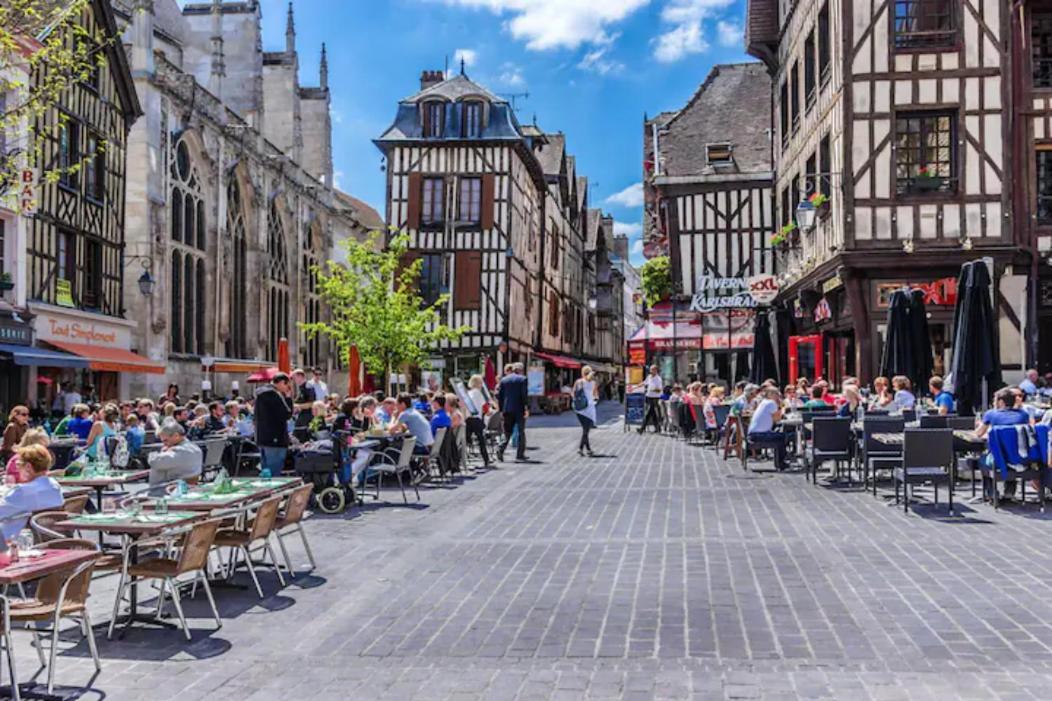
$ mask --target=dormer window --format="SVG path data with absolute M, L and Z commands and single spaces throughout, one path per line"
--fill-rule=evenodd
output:
M 731 144 L 727 143 L 706 144 L 706 151 L 707 163 L 714 166 L 729 165 L 733 163 L 733 156 Z
M 483 121 L 483 103 L 478 101 L 469 101 L 464 103 L 463 108 L 463 118 L 462 133 L 465 138 L 477 138 L 481 136 Z
M 439 101 L 431 101 L 423 103 L 423 134 L 425 138 L 436 138 L 442 136 L 445 108 L 444 102 Z

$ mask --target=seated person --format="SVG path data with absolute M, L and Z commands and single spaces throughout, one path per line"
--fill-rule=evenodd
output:
M 126 420 L 126 424 L 125 439 L 127 444 L 129 455 L 133 457 L 139 454 L 145 439 L 145 431 L 141 424 L 137 415 L 133 413 L 128 416 Z
M 912 384 L 908 377 L 902 376 L 896 376 L 892 378 L 892 385 L 895 391 L 893 405 L 899 410 L 913 410 L 915 407 L 916 399 L 912 391 Z
M 165 448 L 147 456 L 150 471 L 149 484 L 151 488 L 160 486 L 178 480 L 188 480 L 200 478 L 203 468 L 203 454 L 199 447 L 187 440 L 182 426 L 177 421 L 166 421 L 158 431 L 158 435 Z
M 81 442 L 86 442 L 89 434 L 95 422 L 91 416 L 91 410 L 86 404 L 79 404 L 73 408 L 73 418 L 68 422 L 67 427 L 68 432 L 73 435 Z
M 208 414 L 205 419 L 204 430 L 206 434 L 226 433 L 228 426 L 225 420 L 226 410 L 224 404 L 219 401 L 213 401 L 208 406 Z
M 433 436 L 437 435 L 439 429 L 444 428 L 448 429 L 452 427 L 452 419 L 447 410 L 447 399 L 446 395 L 440 393 L 435 395 L 432 401 L 432 417 L 430 421 L 430 426 Z
M 414 407 L 418 412 L 427 417 L 430 418 L 430 399 L 428 393 L 422 392 L 418 394 L 414 403 Z
M 748 430 L 748 438 L 750 445 L 754 442 L 769 446 L 775 451 L 774 462 L 776 469 L 780 471 L 786 469 L 786 434 L 775 430 L 775 424 L 782 419 L 779 391 L 774 387 L 768 387 L 763 392 L 763 398 L 753 413 Z
M 375 418 L 382 424 L 390 424 L 395 420 L 397 413 L 396 400 L 391 397 L 387 397 L 382 400 L 379 407 L 375 412 Z
M 18 451 L 21 448 L 25 448 L 36 445 L 48 447 L 50 440 L 45 430 L 38 428 L 35 428 L 27 430 L 16 447 L 6 466 L 6 476 L 13 479 L 14 483 L 22 483 L 26 480 L 20 467 L 20 457 Z
M 414 453 L 425 455 L 429 453 L 434 440 L 430 424 L 423 416 L 412 407 L 413 399 L 409 394 L 400 394 L 397 400 L 397 404 L 400 411 L 397 421 L 389 430 L 393 434 L 400 434 L 409 433 L 417 439 L 414 448 Z
M 53 464 L 53 456 L 43 444 L 17 448 L 18 466 L 21 473 L 20 477 L 21 483 L 12 490 L 0 503 L 0 524 L 4 541 L 13 540 L 26 525 L 33 512 L 60 509 L 64 502 L 61 488 L 55 480 L 46 475 Z
M 859 409 L 862 405 L 862 400 L 857 386 L 853 385 L 845 385 L 843 388 L 843 402 L 837 412 L 837 416 L 843 418 L 853 418 L 857 417 L 859 413 Z
M 980 438 L 985 437 L 992 426 L 1000 426 L 1026 425 L 1030 423 L 1030 416 L 1026 411 L 1015 406 L 1016 400 L 1014 392 L 1008 388 L 1004 388 L 995 392 L 994 399 L 995 408 L 987 411 L 982 417 L 981 422 L 974 433 Z M 1010 500 L 1013 496 L 1016 488 L 1016 479 L 1006 479 L 1004 483 L 1004 497 Z
M 933 401 L 939 415 L 945 415 L 955 413 L 955 403 L 953 395 L 943 390 L 944 382 L 942 377 L 938 376 L 932 376 L 929 381 L 929 389 L 933 397 Z
M 824 385 L 817 381 L 810 389 L 810 397 L 803 405 L 803 410 L 818 409 L 824 409 L 829 406 L 824 399 L 825 389 Z

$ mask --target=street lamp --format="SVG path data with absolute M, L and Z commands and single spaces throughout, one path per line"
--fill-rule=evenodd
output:
M 148 267 L 146 267 L 141 275 L 138 279 L 138 284 L 141 294 L 145 297 L 152 297 L 156 281 L 152 276 Z
M 813 230 L 817 212 L 815 207 L 808 199 L 803 199 L 798 205 L 796 209 L 796 223 L 802 232 L 807 233 Z

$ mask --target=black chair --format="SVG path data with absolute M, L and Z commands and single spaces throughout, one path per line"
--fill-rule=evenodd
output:
M 886 409 L 868 409 L 865 413 L 865 417 L 874 417 L 887 416 L 891 413 Z
M 917 421 L 917 414 L 915 409 L 904 409 L 902 412 L 902 416 L 905 422 L 910 423 Z
M 1039 486 L 1039 496 L 1040 512 L 1045 513 L 1045 490 L 1047 482 L 1046 476 L 1050 468 L 1038 462 L 1028 462 L 1023 470 L 1009 470 L 1006 478 L 1001 476 L 1001 471 L 996 465 L 987 466 L 985 460 L 979 459 L 973 465 L 973 476 L 976 465 L 982 473 L 984 496 L 991 500 L 996 511 L 1000 506 L 1000 501 L 998 485 L 1001 480 L 1015 480 L 1021 488 L 1020 499 L 1024 504 L 1026 500 L 1026 486 L 1029 481 L 1037 481 Z M 990 429 L 990 433 L 1001 431 L 1014 431 L 1015 427 L 1011 426 L 995 426 Z M 974 476 L 973 478 L 973 494 L 974 492 Z
M 948 415 L 944 417 L 947 421 L 947 427 L 956 430 L 964 430 L 968 431 L 973 430 L 976 426 L 976 421 L 975 417 L 959 416 L 954 416 Z
M 876 496 L 876 476 L 879 469 L 893 470 L 901 465 L 902 445 L 892 445 L 876 440 L 873 436 L 877 434 L 898 434 L 903 432 L 905 422 L 901 417 L 881 416 L 873 416 L 867 415 L 863 421 L 863 432 L 861 440 L 861 460 L 863 471 L 863 484 L 868 484 L 872 470 L 873 490 L 873 495 Z
M 934 503 L 938 505 L 938 484 L 947 484 L 949 493 L 949 514 L 953 514 L 953 502 L 954 488 L 952 476 L 955 457 L 953 446 L 953 434 L 951 429 L 906 429 L 904 436 L 902 466 L 893 470 L 896 504 L 899 504 L 899 485 L 902 485 L 904 511 L 908 513 L 912 485 L 931 483 L 935 488 Z
M 834 479 L 839 478 L 840 464 L 845 461 L 849 464 L 848 473 L 849 485 L 851 481 L 851 475 L 850 464 L 854 455 L 851 443 L 851 418 L 839 418 L 815 417 L 812 424 L 813 430 L 811 461 L 811 481 L 816 484 L 818 467 L 822 462 L 834 461 Z
M 948 416 L 942 415 L 923 415 L 919 417 L 919 427 L 923 429 L 946 428 L 948 427 Z

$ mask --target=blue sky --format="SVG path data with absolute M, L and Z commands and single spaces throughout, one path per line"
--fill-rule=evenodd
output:
M 641 151 L 643 115 L 682 107 L 715 63 L 751 60 L 743 53 L 741 35 L 746 0 L 351 0 L 298 0 L 294 1 L 302 84 L 316 85 L 320 44 L 327 42 L 334 115 L 334 153 L 338 186 L 383 211 L 384 185 L 379 152 L 371 142 L 392 122 L 399 99 L 416 92 L 421 69 L 443 69 L 447 55 L 452 68 L 464 55 L 469 76 L 499 94 L 530 93 L 516 100 L 520 122 L 536 120 L 543 129 L 564 132 L 581 174 L 589 176 L 591 205 L 604 207 L 637 242 L 641 216 Z M 264 49 L 283 49 L 287 0 L 263 0 Z

